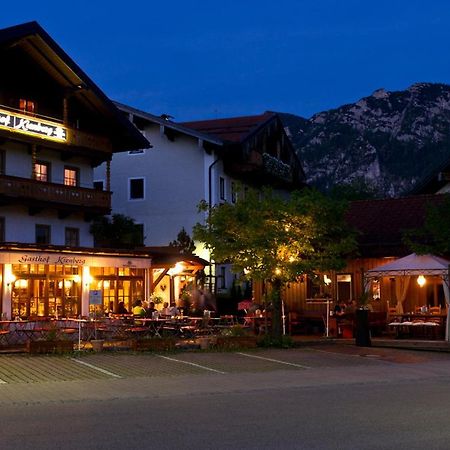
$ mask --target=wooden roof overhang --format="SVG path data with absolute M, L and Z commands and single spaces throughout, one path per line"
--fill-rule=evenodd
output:
M 101 116 L 110 123 L 109 129 L 112 151 L 120 151 L 144 148 L 149 147 L 149 142 L 128 120 L 116 107 L 113 103 L 82 70 L 46 32 L 36 21 L 0 30 L 0 48 L 8 49 L 18 46 L 25 52 L 63 88 L 66 92 L 76 96 L 78 101 L 85 105 L 85 107 Z

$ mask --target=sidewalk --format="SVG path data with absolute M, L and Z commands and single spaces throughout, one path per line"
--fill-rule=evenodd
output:
M 450 343 L 442 340 L 428 340 L 418 339 L 414 340 L 410 339 L 397 339 L 386 337 L 377 337 L 371 339 L 372 347 L 391 348 L 410 350 L 431 351 L 450 352 Z M 314 345 L 329 344 L 331 343 L 345 345 L 355 345 L 355 339 L 331 338 L 327 338 L 323 336 L 307 336 L 301 335 L 297 336 L 293 335 L 292 338 L 294 342 L 294 346 L 298 347 Z

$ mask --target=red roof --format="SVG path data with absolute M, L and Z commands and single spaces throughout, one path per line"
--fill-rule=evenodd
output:
M 266 112 L 260 115 L 229 118 L 208 120 L 188 122 L 181 123 L 181 125 L 195 130 L 202 133 L 214 135 L 224 140 L 234 142 L 241 142 L 250 134 L 276 115 L 275 113 L 270 112 Z
M 371 256 L 375 257 L 388 256 L 402 256 L 411 252 L 402 243 L 402 235 L 405 230 L 419 228 L 423 226 L 428 205 L 440 205 L 447 196 L 435 194 L 431 195 L 421 195 L 392 199 L 352 201 L 346 214 L 347 222 L 361 234 L 358 239 L 362 256 Z

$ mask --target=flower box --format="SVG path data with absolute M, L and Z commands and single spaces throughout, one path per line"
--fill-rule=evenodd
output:
M 173 338 L 152 338 L 148 339 L 137 339 L 131 341 L 131 346 L 132 350 L 137 351 L 169 351 L 175 349 L 176 340 Z
M 257 336 L 253 336 L 249 335 L 250 336 L 217 336 L 217 348 L 221 349 L 230 350 L 238 349 L 243 348 L 257 348 Z
M 28 353 L 33 354 L 40 354 L 57 353 L 59 354 L 69 352 L 73 352 L 73 342 L 68 340 L 44 341 L 33 341 L 29 340 L 31 341 L 27 341 L 26 348 Z

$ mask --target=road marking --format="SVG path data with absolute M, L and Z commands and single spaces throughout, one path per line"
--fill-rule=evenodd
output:
M 325 350 L 321 350 L 313 348 L 308 348 L 308 350 L 311 350 L 316 352 L 330 354 L 340 356 L 346 358 L 344 357 L 366 358 L 375 358 L 378 360 L 377 361 L 389 364 L 392 364 L 392 362 L 387 360 L 382 359 L 383 357 L 382 355 L 364 354 L 358 354 L 342 353 L 333 351 Z
M 311 369 L 311 367 L 309 366 L 302 365 L 274 359 L 244 353 L 238 352 L 237 353 L 237 354 L 248 357 L 253 358 L 260 359 L 268 361 L 277 363 L 296 367 L 304 369 Z
M 167 360 L 181 363 L 190 365 L 206 370 L 222 374 L 225 374 L 226 372 L 221 371 L 205 366 L 190 362 L 177 359 L 164 356 L 160 355 L 156 355 L 159 357 Z
M 123 378 L 119 375 L 115 374 L 111 372 L 101 368 L 88 363 L 80 360 L 78 359 L 72 358 L 72 360 L 78 363 L 86 366 L 100 372 L 116 378 Z

